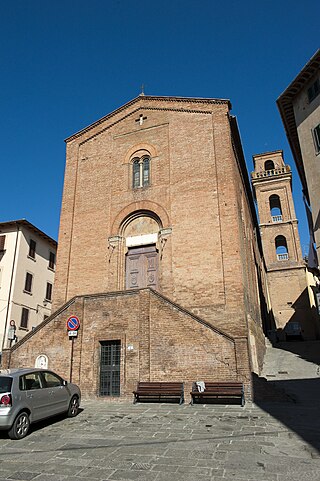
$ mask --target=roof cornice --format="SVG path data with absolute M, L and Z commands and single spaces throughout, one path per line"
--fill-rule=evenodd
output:
M 155 101 L 174 102 L 189 103 L 191 102 L 210 105 L 215 104 L 221 105 L 222 104 L 226 104 L 230 110 L 232 108 L 231 103 L 229 99 L 202 98 L 190 97 L 183 97 L 161 96 L 153 96 L 140 94 L 139 96 L 126 103 L 120 107 L 103 117 L 86 127 L 77 132 L 65 139 L 66 144 L 71 141 L 92 129 L 128 108 L 140 101 L 144 102 L 148 101 L 151 102 Z
M 308 195 L 307 185 L 303 163 L 301 150 L 298 135 L 293 106 L 293 100 L 300 92 L 310 80 L 320 69 L 320 49 L 318 49 L 314 55 L 286 89 L 279 97 L 277 100 L 277 104 L 287 136 L 295 161 L 303 187 L 306 195 Z
M 253 160 L 255 157 L 259 157 L 270 156 L 276 154 L 281 154 L 283 158 L 283 150 L 279 149 L 279 150 L 270 151 L 254 154 L 252 156 Z
M 8 227 L 21 226 L 25 227 L 30 230 L 37 234 L 40 238 L 41 237 L 46 240 L 52 245 L 57 248 L 57 241 L 56 241 L 32 224 L 25 219 L 18 219 L 20 220 L 15 220 L 4 222 L 0 222 L 0 231 L 1 233 L 1 229 Z

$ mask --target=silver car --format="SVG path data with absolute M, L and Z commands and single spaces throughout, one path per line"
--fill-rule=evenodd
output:
M 31 423 L 62 413 L 66 413 L 69 417 L 73 417 L 77 415 L 80 403 L 81 395 L 79 387 L 75 384 L 69 383 L 56 374 L 51 371 L 43 369 L 16 369 L 0 370 L 0 430 L 7 430 L 8 434 L 11 439 L 21 439 L 27 435 Z

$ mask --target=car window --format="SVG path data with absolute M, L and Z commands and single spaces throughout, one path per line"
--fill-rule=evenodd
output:
M 10 377 L 0 377 L 0 393 L 6 393 L 11 391 L 12 382 L 12 378 Z
M 42 374 L 45 380 L 45 387 L 49 387 L 49 388 L 53 387 L 57 387 L 62 385 L 63 380 L 57 375 L 51 372 L 43 372 Z
M 20 390 L 30 390 L 41 389 L 42 385 L 41 380 L 39 373 L 35 372 L 36 373 L 30 373 L 23 375 L 25 376 L 20 376 L 19 380 L 19 384 Z

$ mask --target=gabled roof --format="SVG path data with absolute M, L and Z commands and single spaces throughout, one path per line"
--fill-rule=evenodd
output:
M 3 228 L 12 227 L 22 226 L 28 229 L 36 234 L 40 237 L 47 241 L 50 244 L 56 248 L 57 248 L 57 243 L 54 239 L 49 236 L 32 224 L 25 219 L 18 219 L 20 220 L 15 220 L 4 222 L 0 222 L 0 234 Z
M 277 100 L 278 107 L 285 129 L 288 140 L 294 157 L 302 184 L 306 195 L 307 193 L 307 185 L 300 146 L 294 112 L 293 105 L 293 99 L 297 96 L 310 80 L 320 69 L 320 48 L 317 51 L 305 66 Z
M 130 101 L 98 120 L 86 127 L 77 132 L 65 139 L 65 142 L 68 142 L 76 138 L 107 120 L 111 118 L 119 113 L 124 110 L 138 102 L 157 101 L 172 102 L 191 103 L 189 102 L 208 104 L 227 104 L 230 111 L 232 107 L 229 99 L 202 98 L 193 97 L 159 96 L 153 96 L 141 94 Z

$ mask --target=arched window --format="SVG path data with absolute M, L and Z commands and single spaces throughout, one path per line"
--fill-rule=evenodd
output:
M 133 188 L 139 188 L 147 186 L 150 184 L 150 156 L 145 156 L 140 158 L 134 158 L 132 164 L 132 182 Z
M 285 237 L 281 235 L 280 235 L 275 238 L 275 243 L 277 259 L 278 261 L 287 260 L 288 260 L 289 257 L 288 254 L 287 242 Z
M 274 162 L 271 160 L 267 160 L 264 165 L 265 171 L 271 170 L 275 169 Z
M 140 170 L 139 159 L 134 159 L 133 164 L 133 188 L 136 188 L 140 186 Z
M 142 162 L 143 162 L 143 186 L 149 185 L 150 164 L 150 160 L 149 157 L 145 157 Z
M 275 194 L 274 194 L 269 197 L 270 212 L 272 217 L 272 221 L 275 222 L 281 222 L 282 220 L 282 215 L 281 204 L 279 196 Z

